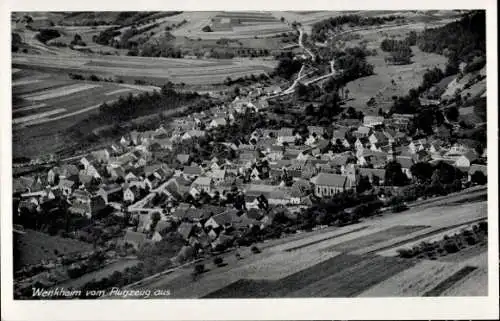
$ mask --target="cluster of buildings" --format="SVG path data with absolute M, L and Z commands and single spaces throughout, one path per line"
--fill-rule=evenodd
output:
M 161 232 L 176 222 L 177 230 L 190 244 L 195 242 L 214 248 L 227 241 L 229 230 L 241 231 L 255 227 L 262 228 L 272 223 L 274 211 L 269 209 L 277 208 L 290 214 L 311 205 L 314 198 L 329 197 L 337 193 L 355 188 L 361 176 L 366 176 L 373 185 L 384 185 L 386 164 L 391 161 L 400 162 L 403 173 L 412 178 L 411 167 L 418 162 L 435 162 L 444 161 L 471 174 L 476 171 L 486 172 L 486 165 L 476 164 L 478 159 L 485 158 L 487 154 L 479 155 L 465 143 L 450 144 L 446 141 L 425 139 L 412 140 L 404 132 L 411 120 L 412 115 L 394 115 L 390 120 L 380 116 L 365 116 L 362 121 L 348 120 L 339 122 L 331 133 L 321 126 L 307 126 L 307 134 L 300 134 L 293 128 L 258 128 L 242 143 L 221 142 L 224 148 L 231 149 L 238 155 L 235 159 L 218 159 L 214 157 L 195 164 L 189 154 L 176 154 L 174 163 L 167 164 L 157 160 L 160 153 L 171 153 L 175 146 L 191 139 L 205 136 L 209 132 L 232 124 L 248 110 L 262 112 L 268 108 L 266 100 L 238 98 L 227 106 L 221 106 L 172 120 L 170 126 L 144 132 L 132 131 L 107 148 L 91 152 L 74 163 L 55 166 L 44 175 L 14 179 L 14 192 L 20 199 L 19 208 L 39 209 L 40 205 L 62 197 L 68 201 L 71 214 L 92 217 L 109 207 L 115 215 L 132 214 L 139 222 L 137 228 L 126 231 L 125 241 L 138 247 L 144 242 L 162 240 Z M 206 194 L 227 206 L 204 205 L 196 207 L 188 200 L 196 200 Z M 239 198 L 241 207 L 237 208 L 227 200 Z M 161 218 L 153 223 L 153 213 Z

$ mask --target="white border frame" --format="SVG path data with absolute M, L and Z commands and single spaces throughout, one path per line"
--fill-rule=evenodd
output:
M 2 83 L 0 96 L 3 103 L 0 111 L 2 123 L 0 127 L 1 167 L 1 234 L 2 320 L 78 320 L 87 319 L 110 320 L 250 320 L 264 320 L 281 319 L 300 320 L 323 319 L 400 319 L 499 319 L 498 300 L 499 295 L 498 218 L 498 123 L 497 12 L 496 0 L 396 1 L 341 1 L 313 0 L 292 2 L 284 0 L 268 1 L 264 0 L 240 2 L 228 0 L 197 1 L 189 0 L 168 5 L 158 0 L 146 0 L 126 3 L 115 1 L 89 0 L 77 2 L 61 1 L 9 0 L 0 2 L 0 20 L 3 26 L 0 30 L 2 67 L 0 73 Z M 234 300 L 211 299 L 199 300 L 106 300 L 86 301 L 73 300 L 59 301 L 13 301 L 12 240 L 12 211 L 11 192 L 12 186 L 11 163 L 11 84 L 10 11 L 52 11 L 155 10 L 319 10 L 399 10 L 403 9 L 421 10 L 444 9 L 487 9 L 487 69 L 488 147 L 488 198 L 489 240 L 488 255 L 489 297 L 397 298 L 299 299 L 268 299 Z

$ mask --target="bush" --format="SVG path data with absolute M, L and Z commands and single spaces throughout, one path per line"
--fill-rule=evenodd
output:
M 446 252 L 452 254 L 450 253 L 455 253 L 459 251 L 459 248 L 456 243 L 452 241 L 449 241 L 445 243 L 443 247 Z
M 194 270 L 194 274 L 196 275 L 203 274 L 201 273 L 205 272 L 205 266 L 202 264 L 197 264 L 196 266 L 195 264 Z
M 220 257 L 216 257 L 213 261 L 214 264 L 218 266 L 222 265 L 223 263 L 223 259 Z
M 393 213 L 397 213 L 405 211 L 409 209 L 409 207 L 405 204 L 397 204 L 392 207 L 392 211 Z
M 256 246 L 252 246 L 251 250 L 252 252 L 252 253 L 256 254 L 261 253 L 261 250 Z
M 415 256 L 415 253 L 410 249 L 398 249 L 397 252 L 400 257 L 405 258 L 411 258 Z

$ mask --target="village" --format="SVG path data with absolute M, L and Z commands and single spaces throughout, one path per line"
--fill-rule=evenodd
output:
M 143 132 L 133 131 L 105 149 L 94 151 L 74 162 L 56 165 L 43 175 L 18 177 L 14 181 L 14 197 L 18 198 L 17 215 L 21 218 L 29 214 L 50 215 L 64 204 L 67 215 L 81 217 L 88 222 L 97 222 L 113 217 L 126 220 L 123 230 L 111 225 L 99 230 L 99 246 L 86 228 L 76 229 L 68 232 L 63 229 L 50 232 L 65 237 L 91 242 L 106 253 L 107 260 L 113 261 L 118 255 L 117 247 L 122 246 L 128 250 L 122 256 L 134 254 L 148 244 L 160 242 L 168 232 L 176 232 L 182 237 L 184 244 L 174 256 L 183 263 L 204 253 L 219 253 L 244 242 L 249 231 L 266 230 L 280 214 L 296 220 L 298 214 L 322 200 L 345 192 L 374 193 L 382 205 L 377 208 L 390 206 L 391 194 L 409 184 L 418 184 L 421 179 L 417 163 L 454 169 L 463 174 L 456 191 L 474 185 L 486 183 L 486 148 L 481 155 L 474 148 L 458 142 L 452 144 L 442 139 L 425 139 L 411 140 L 405 132 L 412 119 L 412 114 L 395 114 L 388 118 L 381 116 L 364 116 L 361 120 L 347 119 L 327 128 L 320 126 L 308 126 L 304 132 L 287 126 L 277 129 L 257 128 L 237 144 L 230 140 L 218 142 L 219 147 L 235 155 L 232 159 L 214 157 L 195 161 L 190 153 L 176 153 L 179 148 L 236 123 L 243 118 L 258 114 L 264 115 L 269 111 L 265 93 L 261 92 L 261 98 L 254 98 L 255 94 L 235 99 L 227 104 L 174 119 L 166 126 Z M 62 264 L 60 256 L 44 262 L 42 270 L 51 270 Z M 394 212 L 406 209 L 405 203 L 393 205 Z M 28 281 L 33 281 L 32 273 L 24 271 Z M 171 154 L 169 163 L 160 160 Z M 346 210 L 345 215 L 353 215 Z
M 78 290 L 82 299 L 100 297 L 94 294 L 113 288 L 126 289 L 158 280 L 162 290 L 170 290 L 171 281 L 186 297 L 221 296 L 248 292 L 235 270 L 250 274 L 262 268 L 278 273 L 277 282 L 289 282 L 281 273 L 289 268 L 292 279 L 319 268 L 337 256 L 341 266 L 350 260 L 378 260 L 374 266 L 395 266 L 391 275 L 423 259 L 430 261 L 463 250 L 485 254 L 487 173 L 486 119 L 486 59 L 477 52 L 466 52 L 468 58 L 445 57 L 432 53 L 436 39 L 448 34 L 440 31 L 470 25 L 468 18 L 433 29 L 440 37 L 422 31 L 416 47 L 416 32 L 404 33 L 404 40 L 380 39 L 377 24 L 389 23 L 388 28 L 405 28 L 399 16 L 388 16 L 380 20 L 347 15 L 316 24 L 309 37 L 298 23 L 292 23 L 296 38 L 295 51 L 283 51 L 273 72 L 236 79 L 226 78 L 223 90 L 189 91 L 184 84 L 167 83 L 99 105 L 93 113 L 71 127 L 66 154 L 42 153 L 48 146 L 41 146 L 39 155 L 13 165 L 14 297 L 31 298 L 34 291 Z M 364 44 L 350 48 L 336 38 L 337 24 L 356 23 L 376 24 L 366 32 L 376 34 L 376 46 L 390 53 L 378 55 L 377 50 Z M 310 251 L 311 259 L 297 250 L 331 243 L 335 254 Z M 378 284 L 381 273 L 370 273 L 366 286 Z M 268 293 L 287 295 L 278 285 L 270 285 Z M 466 215 L 456 206 L 468 202 L 474 205 Z M 213 286 L 220 277 L 226 284 L 218 290 Z M 414 70 L 403 67 L 412 64 L 421 69 L 418 78 Z M 420 240 L 421 244 L 410 249 L 400 247 Z M 341 239 L 360 234 L 353 244 Z M 281 250 L 279 242 L 289 243 L 290 249 Z M 424 53 L 437 64 L 425 64 Z M 480 37 L 466 40 L 481 46 Z M 26 123 L 22 128 L 27 131 L 37 124 Z M 357 41 L 357 37 L 345 35 L 345 41 Z M 362 292 L 341 292 L 352 297 Z M 278 250 L 265 250 L 271 242 Z M 327 288 L 325 295 L 338 294 Z M 192 281 L 184 275 L 192 270 Z M 452 239 L 443 232 L 455 232 Z M 453 271 L 452 264 L 441 271 Z M 305 259 L 314 266 L 301 265 Z M 163 275 L 178 275 L 171 280 Z M 113 94 L 125 92 L 113 88 Z M 380 253 L 391 250 L 389 257 Z M 399 222 L 407 218 L 414 223 Z M 374 248 L 361 253 L 361 248 Z M 333 263 L 323 268 L 335 268 Z

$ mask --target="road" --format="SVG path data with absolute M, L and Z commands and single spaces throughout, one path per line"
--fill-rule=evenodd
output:
M 311 58 L 314 62 L 315 58 L 315 56 L 308 48 L 303 45 L 303 37 L 304 33 L 302 29 L 303 28 L 299 28 L 299 46 L 305 50 L 311 57 Z

